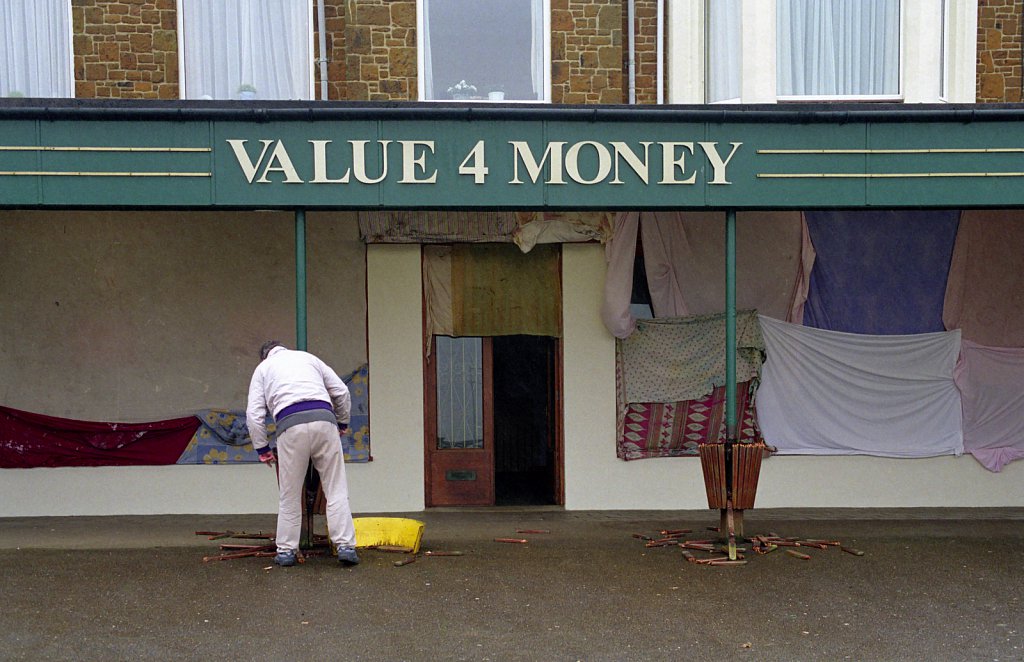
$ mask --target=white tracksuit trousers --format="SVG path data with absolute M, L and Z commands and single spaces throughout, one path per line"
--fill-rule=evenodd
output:
M 299 545 L 302 521 L 302 495 L 305 476 L 310 459 L 320 476 L 326 500 L 326 513 L 328 529 L 332 542 L 339 547 L 355 547 L 355 532 L 349 500 L 344 460 L 337 425 L 326 421 L 315 421 L 296 425 L 286 430 L 277 440 L 277 445 L 280 491 L 276 538 L 277 551 L 295 551 Z

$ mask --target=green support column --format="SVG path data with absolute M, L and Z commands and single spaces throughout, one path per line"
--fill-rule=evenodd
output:
M 297 210 L 295 218 L 295 251 L 296 273 L 296 348 L 305 351 L 307 347 L 307 304 L 306 281 L 306 245 L 305 222 L 305 210 Z
M 726 411 L 727 440 L 735 442 L 737 426 L 736 395 L 737 387 L 736 374 L 736 210 L 728 210 L 726 216 L 726 291 L 725 295 L 726 323 Z
M 736 383 L 736 210 L 728 210 L 726 214 L 726 307 L 726 426 L 725 463 L 727 507 L 723 512 L 722 531 L 727 534 L 728 558 L 733 561 L 738 558 L 736 543 L 737 534 L 742 536 L 742 511 L 734 511 L 733 505 L 735 476 L 733 470 L 734 445 L 737 438 Z
M 296 285 L 296 349 L 306 351 L 307 345 L 306 233 L 305 222 L 305 210 L 301 209 L 295 212 L 295 253 Z M 319 477 L 310 461 L 307 468 L 303 489 L 305 509 L 299 547 L 306 549 L 313 549 L 314 505 L 319 487 Z

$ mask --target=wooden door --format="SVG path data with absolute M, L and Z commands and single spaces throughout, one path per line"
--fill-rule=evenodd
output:
M 490 338 L 454 338 L 436 335 L 431 341 L 431 351 L 425 362 L 426 484 L 426 501 L 428 506 L 493 505 L 495 500 L 494 479 L 494 454 L 492 345 Z

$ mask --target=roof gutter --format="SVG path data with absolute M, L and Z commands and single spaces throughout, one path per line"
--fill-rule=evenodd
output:
M 2 99 L 0 103 L 0 120 L 85 121 L 235 121 L 239 122 L 393 120 L 501 121 L 641 122 L 670 123 L 692 122 L 729 124 L 736 123 L 812 124 L 953 122 L 958 123 L 1024 121 L 1024 104 L 938 104 L 934 105 L 860 104 L 685 106 L 666 105 L 596 106 L 536 104 L 480 105 L 402 102 L 357 103 L 335 102 L 263 102 L 256 106 L 251 102 L 169 101 L 125 101 L 45 99 Z

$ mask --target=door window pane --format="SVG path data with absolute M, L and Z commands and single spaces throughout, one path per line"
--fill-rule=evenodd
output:
M 482 338 L 436 336 L 437 396 L 437 445 L 439 449 L 480 449 L 484 447 Z
M 900 0 L 777 0 L 777 83 L 779 96 L 850 96 L 899 95 Z
M 312 82 L 311 25 L 311 3 L 301 0 L 178 0 L 181 17 L 180 45 L 184 63 L 182 97 L 188 99 L 310 99 Z
M 423 73 L 421 89 L 422 98 L 426 100 L 503 100 L 544 101 L 549 98 L 549 62 L 545 43 L 549 28 L 549 9 L 547 0 L 420 0 L 420 50 Z
M 69 0 L 2 0 L 0 4 L 0 97 L 69 98 L 74 96 L 71 56 L 70 7 Z

